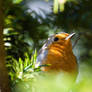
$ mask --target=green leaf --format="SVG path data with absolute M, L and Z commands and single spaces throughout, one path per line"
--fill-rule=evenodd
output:
M 23 72 L 23 62 L 21 58 L 19 58 L 19 62 L 20 72 Z
M 60 4 L 60 12 L 64 11 L 64 4 Z
M 13 0 L 14 5 L 15 4 L 18 4 L 22 2 L 24 0 Z
M 59 5 L 58 0 L 54 0 L 54 4 L 53 11 L 54 13 L 58 13 L 58 3 Z

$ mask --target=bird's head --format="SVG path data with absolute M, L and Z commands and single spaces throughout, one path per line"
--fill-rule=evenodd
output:
M 63 33 L 59 33 L 51 36 L 45 41 L 45 43 L 41 49 L 40 48 L 39 54 L 43 52 L 44 50 L 51 49 L 51 48 L 59 46 L 60 47 L 65 48 L 69 48 L 71 51 L 72 47 L 71 38 L 76 34 L 74 33 L 70 34 L 62 32 Z
M 47 41 L 51 44 L 48 45 L 51 46 L 49 47 L 58 45 L 62 46 L 71 47 L 72 48 L 71 38 L 76 34 L 74 33 L 70 34 L 66 33 L 58 33 L 60 34 L 52 35 L 54 36 Z

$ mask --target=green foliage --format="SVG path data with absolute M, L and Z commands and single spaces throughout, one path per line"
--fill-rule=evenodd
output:
M 59 9 L 61 13 L 62 12 L 64 11 L 65 3 L 69 2 L 73 1 L 71 2 L 78 3 L 78 1 L 76 0 L 54 0 L 53 11 L 53 12 L 57 14 L 59 11 Z
M 14 4 L 18 4 L 22 2 L 24 0 L 12 0 Z
M 9 70 L 9 75 L 11 79 L 11 83 L 12 81 L 14 85 L 19 81 L 22 81 L 30 79 L 31 80 L 35 78 L 35 77 L 38 73 L 36 72 L 40 72 L 40 66 L 36 66 L 36 61 L 37 53 L 35 49 L 35 52 L 33 56 L 32 55 L 31 60 L 27 53 L 25 53 L 25 57 L 23 61 L 20 57 L 18 61 L 15 59 L 13 57 L 11 61 L 7 63 L 7 66 Z
M 45 38 L 46 38 L 48 34 L 47 27 L 44 25 L 46 25 L 42 17 L 41 19 L 40 16 L 36 14 L 35 10 L 34 12 L 31 12 L 31 14 L 27 12 L 27 7 L 24 7 L 24 5 L 17 4 L 17 5 L 15 4 L 11 4 L 13 5 L 8 8 L 8 12 L 6 13 L 5 24 L 4 34 L 5 40 L 4 38 L 5 42 L 6 43 L 10 44 L 8 47 L 7 44 L 6 45 L 5 43 L 7 54 L 8 56 L 12 56 L 12 57 L 17 59 L 17 61 L 20 56 L 23 60 L 24 55 L 22 54 L 26 52 L 28 53 L 30 54 L 30 56 L 35 48 L 39 49 L 42 45 L 41 44 Z M 38 16 L 42 22 L 41 24 L 38 20 Z M 37 16 L 34 19 L 33 15 Z M 15 51 L 13 50 L 16 49 Z
M 58 10 L 60 9 L 61 12 L 64 11 L 64 5 L 66 2 L 66 0 L 54 0 L 54 5 L 53 9 L 54 13 L 58 13 Z M 59 8 L 59 7 L 60 7 L 61 8 Z

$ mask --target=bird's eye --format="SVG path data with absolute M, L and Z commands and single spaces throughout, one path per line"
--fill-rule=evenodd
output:
M 60 38 L 56 37 L 55 36 L 54 41 L 58 41 L 59 39 Z

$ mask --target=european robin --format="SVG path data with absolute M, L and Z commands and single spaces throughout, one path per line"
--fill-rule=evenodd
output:
M 73 55 L 72 47 L 71 38 L 76 34 L 74 33 L 70 34 L 66 33 L 58 33 L 60 34 L 56 34 L 48 38 L 48 39 L 43 46 L 40 51 L 37 58 L 37 64 L 39 61 L 40 65 L 44 65 L 48 64 L 47 65 L 49 64 L 49 66 L 44 66 L 42 69 L 42 71 L 64 71 L 69 73 L 76 72 L 78 71 L 78 67 L 76 58 L 74 54 Z

